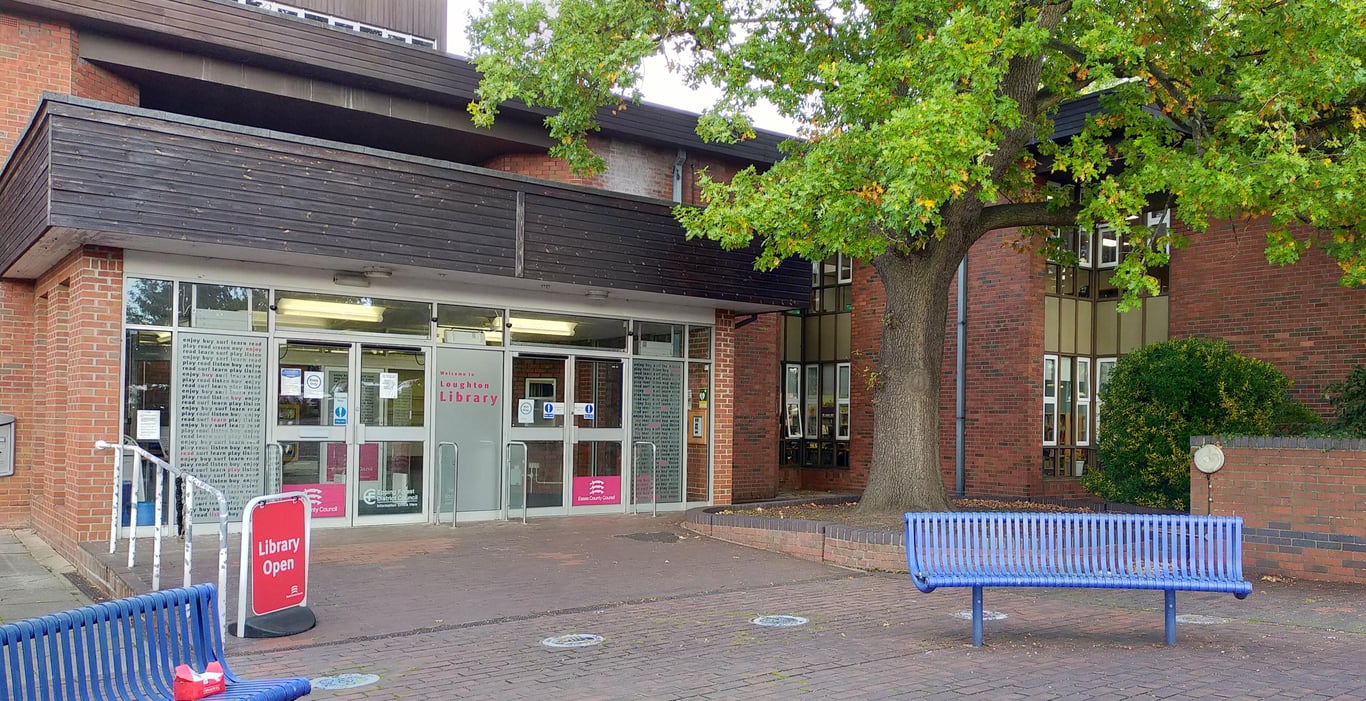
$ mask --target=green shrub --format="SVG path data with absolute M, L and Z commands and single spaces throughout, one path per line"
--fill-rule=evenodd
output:
M 1330 428 L 1323 419 L 1312 410 L 1297 400 L 1287 398 L 1277 408 L 1272 418 L 1271 435 L 1280 436 L 1295 436 L 1318 435 L 1324 432 Z
M 1238 355 L 1222 340 L 1187 338 L 1147 346 L 1118 360 L 1101 397 L 1103 404 L 1098 456 L 1102 468 L 1083 477 L 1083 486 L 1103 499 L 1160 508 L 1189 509 L 1190 436 L 1197 435 L 1269 435 L 1278 414 L 1283 415 L 1290 380 L 1268 363 Z
M 1332 384 L 1326 388 L 1327 399 L 1334 410 L 1334 428 L 1355 436 L 1366 437 L 1366 367 L 1358 364 L 1343 382 Z

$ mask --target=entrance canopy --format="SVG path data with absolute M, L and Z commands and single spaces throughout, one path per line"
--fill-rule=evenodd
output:
M 745 313 L 805 306 L 809 292 L 809 266 L 793 260 L 770 272 L 755 272 L 751 251 L 725 251 L 710 241 L 688 241 L 672 215 L 670 202 L 558 184 L 462 165 L 68 97 L 46 98 L 0 177 L 0 277 L 34 279 L 82 244 L 341 270 L 362 270 L 379 266 L 389 270 L 440 271 L 452 276 L 525 289 L 586 286 L 613 291 L 613 297 L 644 299 L 663 294 Z

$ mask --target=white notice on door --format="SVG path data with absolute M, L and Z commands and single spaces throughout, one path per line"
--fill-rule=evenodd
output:
M 398 395 L 398 388 L 399 384 L 398 373 L 381 372 L 379 378 L 379 388 L 380 398 L 385 399 L 396 399 Z
M 325 382 L 324 373 L 319 371 L 304 371 L 302 384 L 303 398 L 308 399 L 320 399 L 325 397 Z
M 520 399 L 518 403 L 518 423 L 534 423 L 537 400 L 533 399 Z
M 136 413 L 136 440 L 160 440 L 161 412 L 158 410 L 138 410 Z

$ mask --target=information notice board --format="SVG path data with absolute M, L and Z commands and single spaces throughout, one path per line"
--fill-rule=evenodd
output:
M 657 449 L 657 502 L 662 503 L 676 503 L 682 501 L 683 455 L 684 379 L 682 362 L 637 360 L 633 364 L 632 432 L 635 440 L 653 442 Z M 638 461 L 638 501 L 649 503 L 650 499 L 649 486 L 649 448 L 641 446 L 632 453 Z
M 241 336 L 179 333 L 175 353 L 178 369 L 175 441 L 178 466 L 226 494 L 229 505 L 229 518 L 238 519 L 246 502 L 262 493 L 264 472 L 264 446 L 266 431 L 266 339 Z M 194 494 L 196 523 L 216 519 L 218 504 L 206 492 Z

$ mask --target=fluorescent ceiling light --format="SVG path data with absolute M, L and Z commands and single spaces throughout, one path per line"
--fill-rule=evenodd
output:
M 281 299 L 278 305 L 278 313 L 296 316 L 376 323 L 382 321 L 385 307 L 296 298 Z
M 570 337 L 574 335 L 577 326 L 575 322 L 539 319 L 532 319 L 511 317 L 511 327 L 514 332 L 523 332 L 539 335 Z M 495 320 L 500 327 L 502 324 L 502 319 Z

